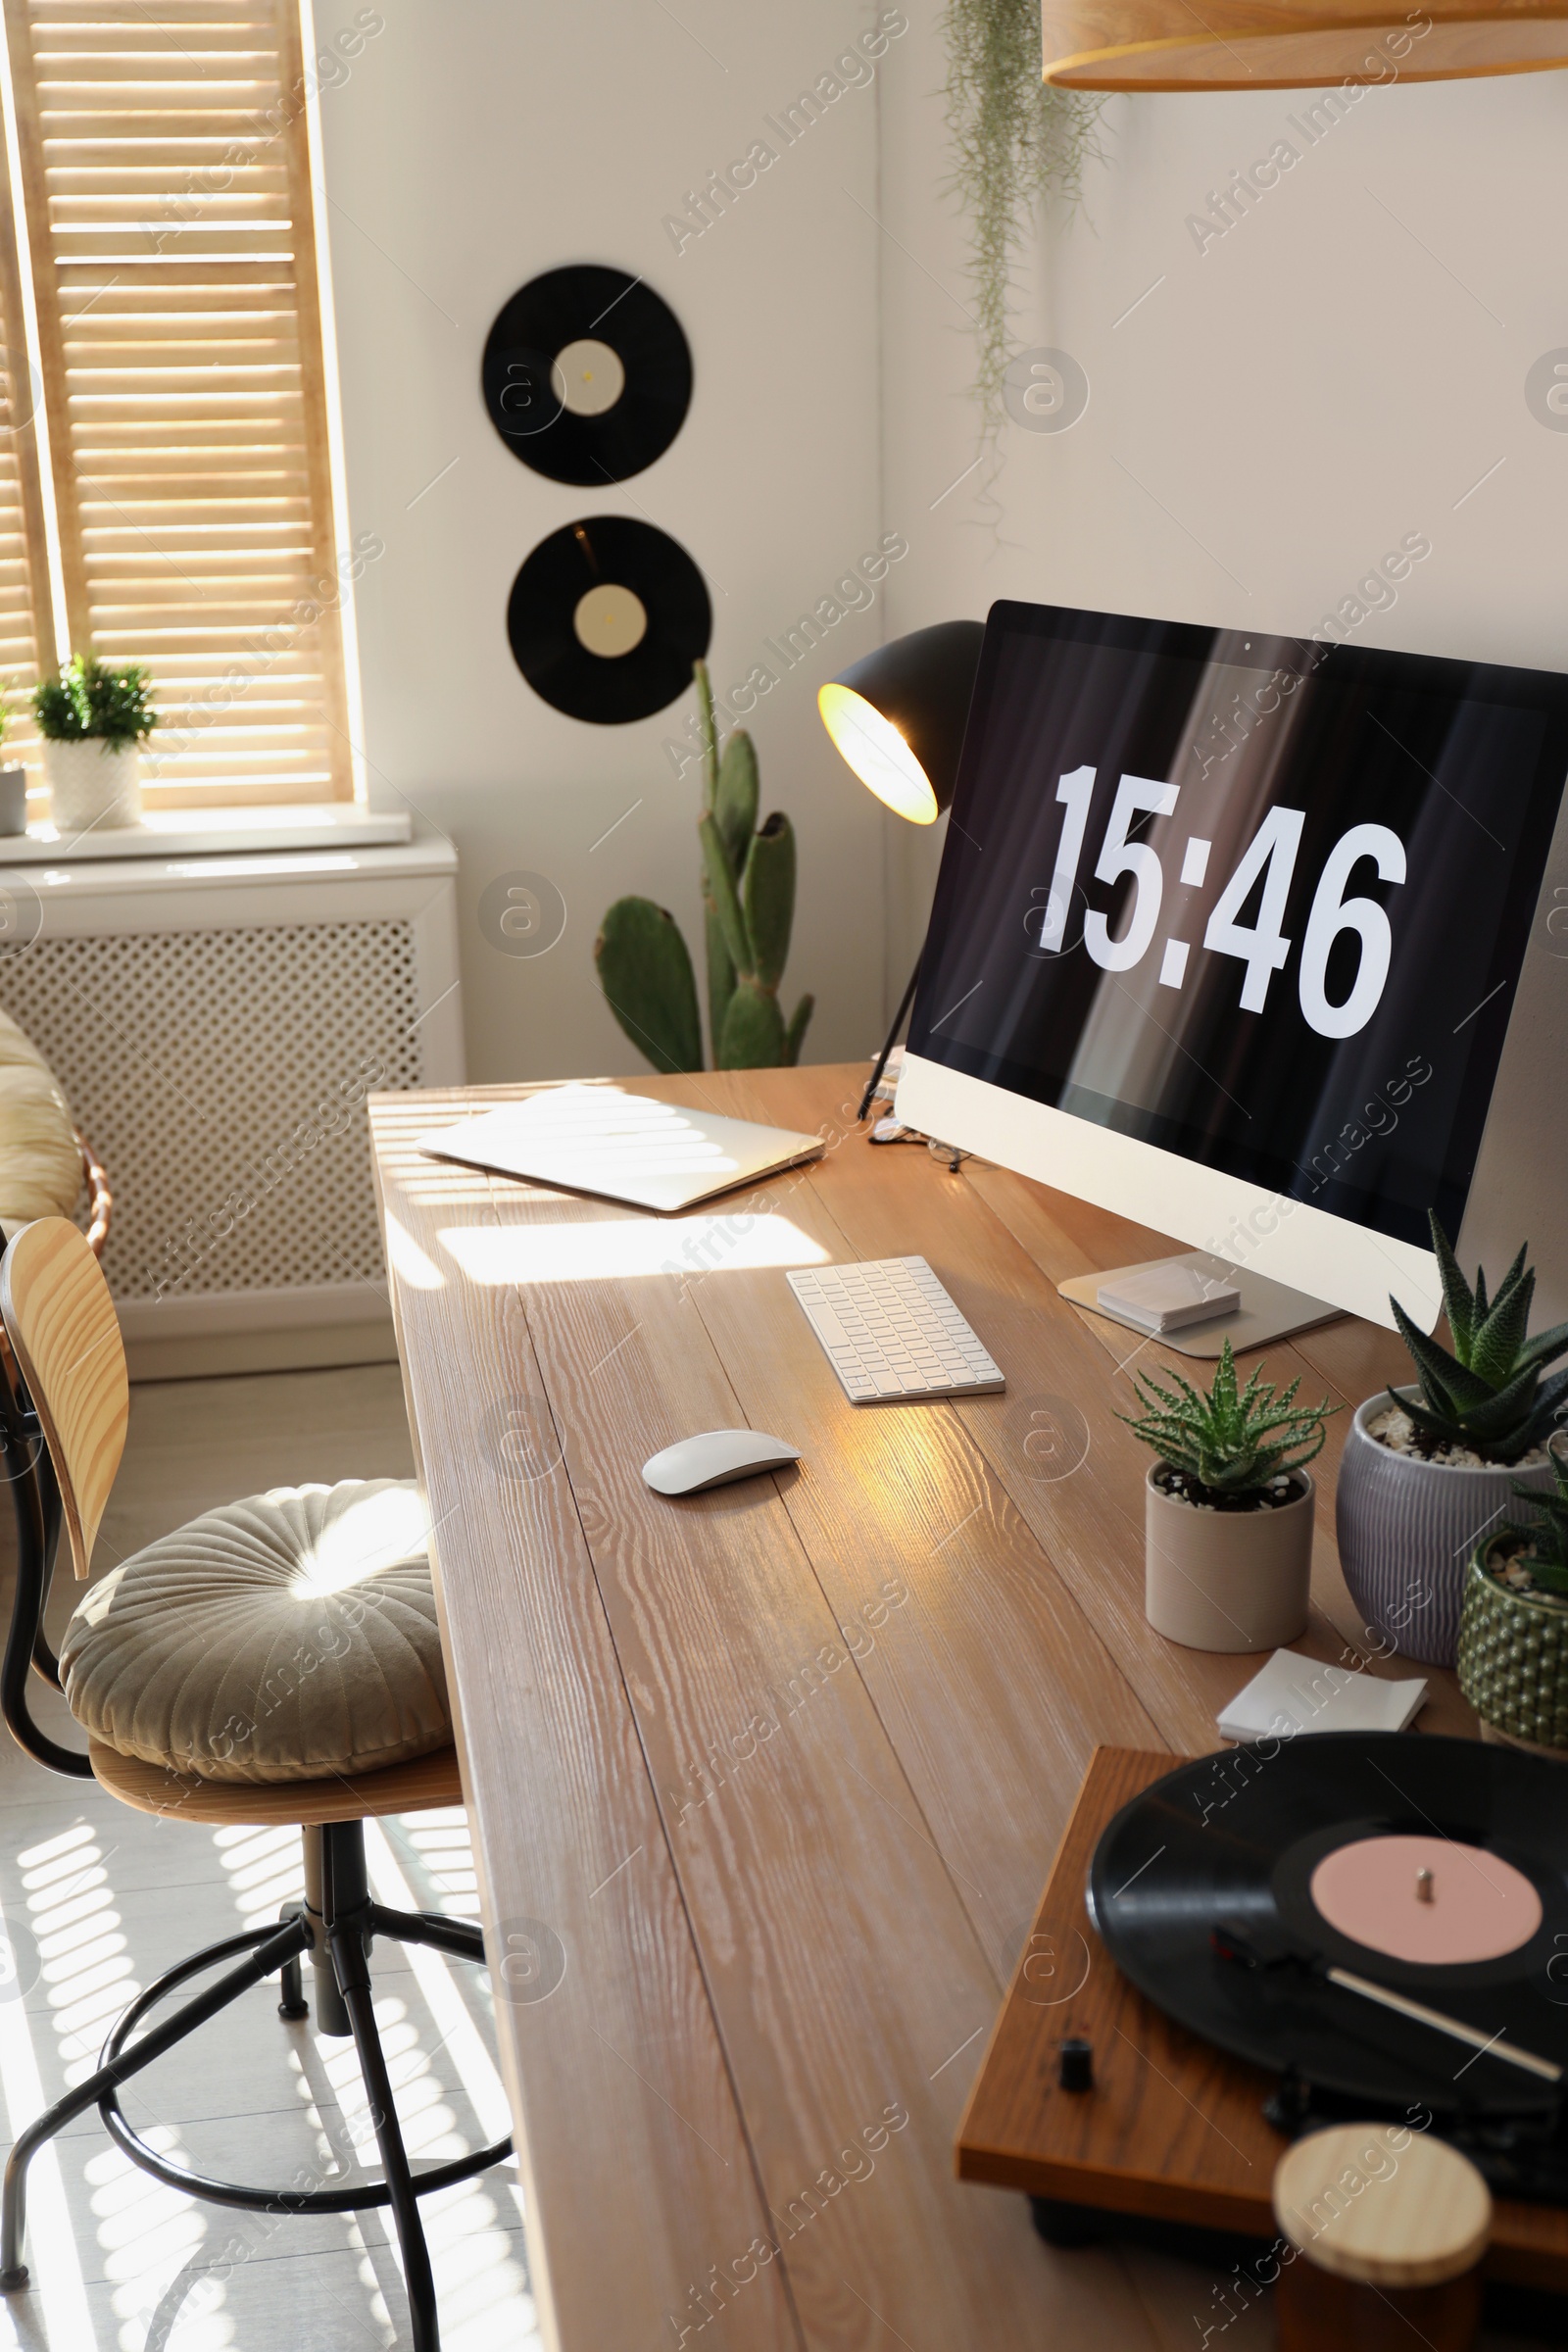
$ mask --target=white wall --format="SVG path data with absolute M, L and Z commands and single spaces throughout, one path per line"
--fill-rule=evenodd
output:
M 1174 95 L 1111 101 L 1102 118 L 1106 167 L 1091 169 L 1080 217 L 1051 224 L 1019 273 L 1016 342 L 1069 350 L 1091 379 L 1088 412 L 1063 434 L 1006 428 L 995 531 L 966 484 L 941 495 L 975 455 L 962 222 L 941 192 L 943 57 L 933 9 L 891 53 L 882 91 L 883 217 L 900 244 L 888 254 L 883 304 L 887 515 L 912 539 L 888 604 L 893 630 L 984 610 L 999 595 L 1306 634 L 1406 532 L 1425 532 L 1434 552 L 1357 633 L 1362 642 L 1559 668 L 1568 653 L 1568 433 L 1545 428 L 1526 408 L 1525 374 L 1540 355 L 1568 343 L 1562 262 L 1568 243 L 1568 74 L 1369 90 L 1315 147 L 1288 124 L 1301 94 Z M 1236 226 L 1200 250 L 1186 223 L 1236 167 L 1248 167 L 1286 137 L 1301 158 Z M 928 901 L 932 849 L 907 835 L 891 957 L 918 937 Z
M 876 7 L 815 0 L 763 11 L 747 0 L 562 7 L 557 0 L 376 0 L 383 23 L 320 103 L 352 527 L 387 543 L 360 588 L 358 619 L 372 802 L 410 808 L 456 841 L 462 862 L 462 950 L 470 1075 L 480 1079 L 625 1070 L 639 1065 L 597 993 L 590 950 L 604 908 L 623 891 L 646 891 L 680 915 L 700 967 L 694 774 L 678 781 L 662 750 L 691 705 L 627 727 L 588 727 L 551 710 L 516 671 L 505 637 L 505 603 L 516 568 L 542 536 L 585 514 L 643 514 L 682 542 L 707 576 L 716 612 L 712 662 L 718 683 L 745 677 L 762 643 L 820 600 L 878 536 L 876 84 L 848 89 L 719 223 L 677 253 L 662 223 L 692 186 L 762 135 L 761 121 L 823 75 Z M 553 484 L 518 463 L 489 425 L 477 387 L 482 343 L 501 303 L 537 272 L 578 259 L 643 272 L 680 317 L 694 352 L 696 391 L 688 421 L 667 454 L 642 475 L 599 492 Z M 832 753 L 814 712 L 814 686 L 878 640 L 876 607 L 838 622 L 820 651 L 768 693 L 752 723 L 762 760 L 763 806 L 791 812 L 803 852 L 797 924 L 785 992 L 816 991 L 810 1059 L 871 1051 L 882 1025 L 882 817 Z M 491 878 L 519 868 L 544 872 L 565 896 L 568 921 L 560 946 L 534 961 L 502 955 L 480 935 L 474 908 Z M 362 13 L 352 0 L 318 0 L 318 49 Z
M 1363 641 L 1560 667 L 1568 610 L 1567 440 L 1526 408 L 1527 369 L 1568 338 L 1559 258 L 1568 242 L 1568 75 L 1373 89 L 1310 145 L 1298 93 L 1112 100 L 1080 215 L 1049 220 L 1019 270 L 1016 342 L 1065 347 L 1089 375 L 1089 410 L 1065 434 L 1006 428 L 994 514 L 977 496 L 965 224 L 948 196 L 939 7 L 911 8 L 868 87 L 849 89 L 720 222 L 676 254 L 663 219 L 879 17 L 872 0 L 763 11 L 748 0 L 561 8 L 543 0 L 378 0 L 383 24 L 321 103 L 352 524 L 387 542 L 361 587 L 359 620 L 372 799 L 416 809 L 460 848 L 466 1009 L 473 1076 L 550 1075 L 636 1066 L 592 983 L 591 941 L 609 902 L 643 889 L 677 911 L 698 948 L 693 777 L 677 781 L 662 749 L 688 706 L 629 728 L 585 727 L 549 710 L 518 675 L 504 638 L 505 600 L 518 563 L 546 532 L 586 512 L 645 514 L 689 547 L 714 596 L 716 676 L 734 680 L 886 530 L 909 541 L 870 610 L 848 616 L 758 708 L 765 804 L 790 809 L 804 853 L 796 942 L 785 991 L 817 992 L 810 1058 L 869 1052 L 919 940 L 940 842 L 883 815 L 838 763 L 814 716 L 814 686 L 886 634 L 1013 596 L 1308 633 L 1407 532 L 1425 533 L 1434 552 L 1358 632 Z M 684 321 L 698 381 L 688 424 L 654 468 L 601 495 L 549 483 L 516 462 L 492 431 L 477 394 L 478 354 L 496 309 L 536 271 L 580 257 L 644 270 Z M 474 908 L 487 881 L 520 867 L 546 872 L 567 900 L 567 933 L 538 961 L 503 956 L 480 935 Z M 1237 225 L 1200 251 L 1187 218 L 1283 137 L 1300 159 Z M 320 44 L 360 13 L 345 0 L 318 0 Z

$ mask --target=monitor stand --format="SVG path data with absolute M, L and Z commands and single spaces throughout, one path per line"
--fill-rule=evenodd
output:
M 1072 1303 L 1114 1322 L 1164 1348 L 1199 1360 L 1217 1361 L 1226 1338 L 1237 1354 L 1255 1350 L 1298 1332 L 1337 1319 L 1344 1310 L 1208 1253 L 1198 1250 L 1075 1277 L 1058 1284 L 1058 1294 Z M 1098 1304 L 1100 1285 L 1163 1264 L 1189 1264 L 1212 1274 L 1241 1291 L 1240 1302 L 1232 1311 L 1165 1333 L 1152 1333 L 1147 1326 Z

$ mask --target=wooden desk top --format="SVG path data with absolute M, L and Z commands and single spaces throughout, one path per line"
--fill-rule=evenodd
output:
M 1034 2352 L 1075 2341 L 1151 2352 L 1190 2342 L 1194 2288 L 1143 2256 L 1046 2250 L 1019 2196 L 956 2181 L 953 2143 L 967 2092 L 1094 1746 L 1198 1753 L 1217 1746 L 1213 1715 L 1250 1667 L 1165 1643 L 1143 1618 L 1142 1448 L 1114 1416 L 1130 1402 L 1130 1336 L 1060 1301 L 1057 1278 L 1170 1249 L 1165 1240 L 994 1168 L 948 1171 L 918 1147 L 870 1148 L 854 1125 L 858 1067 L 628 1080 L 630 1090 L 829 1135 L 822 1160 L 670 1221 L 421 1159 L 413 1139 L 455 1112 L 526 1091 L 378 1097 L 370 1112 L 411 1421 L 435 1529 L 436 1577 L 489 1936 L 505 1960 L 496 1998 L 546 2337 L 572 2352 L 679 2352 L 714 2325 L 729 2350 Z M 1006 1393 L 963 1401 L 852 1408 L 786 1286 L 784 1265 L 923 1252 L 1007 1375 Z M 642 1460 L 694 1430 L 748 1423 L 799 1445 L 800 1468 L 671 1504 L 642 1487 Z M 1271 1373 L 1353 1405 L 1403 1366 L 1392 1335 L 1343 1321 L 1267 1350 Z M 1356 1628 L 1333 1548 L 1332 1490 L 1345 1413 L 1321 1461 L 1311 1650 L 1341 1657 Z M 1427 1729 L 1474 1728 L 1449 1677 L 1434 1674 Z

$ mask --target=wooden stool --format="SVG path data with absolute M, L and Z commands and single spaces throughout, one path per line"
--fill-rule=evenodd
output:
M 1468 2159 L 1436 2137 L 1394 2124 L 1335 2126 L 1302 2138 L 1279 2162 L 1272 2184 L 1275 2215 L 1285 2241 L 1277 2299 L 1279 2352 L 1404 2352 L 1415 2339 L 1434 2352 L 1471 2352 L 1483 2302 L 1480 2267 L 1492 2230 L 1492 2200 L 1486 2181 Z

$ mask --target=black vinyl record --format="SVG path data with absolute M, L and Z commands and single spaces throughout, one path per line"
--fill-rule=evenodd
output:
M 1422 2105 L 1460 2121 L 1532 2116 L 1548 2128 L 1562 2111 L 1562 2088 L 1328 1980 L 1329 1968 L 1348 1972 L 1557 2067 L 1568 2069 L 1568 1816 L 1560 1766 L 1504 1746 L 1452 1739 L 1347 1733 L 1314 1735 L 1201 1759 L 1173 1771 L 1128 1804 L 1103 1831 L 1090 1871 L 1089 1909 L 1111 1957 L 1152 2004 L 1210 2043 L 1353 2104 L 1359 2114 Z M 1384 1855 L 1394 1855 L 1395 1941 L 1409 1931 L 1409 1911 L 1446 1895 L 1466 1933 L 1513 1942 L 1493 1955 L 1436 1965 L 1375 1948 L 1340 1931 L 1322 1909 L 1328 1859 L 1369 1838 L 1411 1840 L 1356 1857 L 1352 1867 L 1375 1883 Z M 1433 1878 L 1405 1903 L 1397 1857 L 1418 1847 L 1435 1858 Z M 1233 1925 L 1267 1965 L 1250 1967 L 1216 1952 L 1211 1936 L 1222 1923 Z M 1499 1903 L 1522 1905 L 1498 1930 Z
M 500 435 L 522 463 L 555 480 L 579 485 L 618 482 L 644 469 L 662 454 L 678 432 L 691 402 L 692 365 L 688 344 L 674 313 L 646 283 L 606 266 L 580 265 L 553 270 L 530 281 L 509 300 L 492 324 L 483 355 L 481 377 L 485 405 Z
M 512 651 L 524 676 L 542 698 L 572 717 L 600 724 L 625 723 L 651 715 L 677 698 L 691 682 L 693 664 L 709 651 L 712 612 L 701 572 L 679 544 L 648 522 L 616 515 L 599 515 L 568 524 L 540 542 L 519 568 L 509 599 L 508 630 Z

